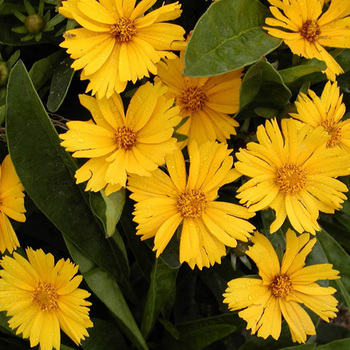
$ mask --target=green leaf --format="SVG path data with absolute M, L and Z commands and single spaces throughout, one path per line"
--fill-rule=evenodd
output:
M 47 81 L 51 78 L 53 70 L 55 66 L 58 62 L 63 52 L 58 51 L 53 54 L 34 63 L 32 67 L 29 72 L 29 75 L 37 91 L 43 87 Z
M 147 350 L 148 348 L 142 335 L 127 304 L 118 284 L 112 276 L 98 267 L 76 246 L 66 239 L 65 240 L 69 251 L 75 262 L 79 265 L 79 269 L 88 285 L 94 293 L 106 306 L 117 320 L 118 324 L 125 334 L 137 348 Z
M 20 60 L 14 67 L 11 72 L 8 85 L 6 131 L 8 141 L 9 151 L 17 173 L 27 193 L 36 205 L 62 233 L 65 237 L 78 247 L 95 263 L 118 278 L 122 278 L 123 272 L 116 263 L 110 241 L 105 239 L 103 230 L 98 223 L 89 206 L 88 201 L 83 191 L 76 185 L 74 177 L 76 166 L 69 154 L 62 148 L 56 131 L 47 115 L 22 62 Z
M 350 347 L 350 339 L 348 338 L 349 339 L 336 340 L 338 341 L 330 342 L 330 343 L 319 346 L 315 349 L 320 350 L 348 350 Z
M 74 70 L 70 67 L 72 62 L 72 60 L 67 56 L 65 59 L 59 62 L 56 66 L 53 72 L 50 89 L 50 93 L 48 98 L 47 105 L 48 109 L 52 112 L 56 112 L 59 108 L 63 102 L 66 96 L 74 74 Z
M 237 328 L 233 321 L 237 319 L 237 316 L 233 314 L 224 314 L 224 315 L 212 317 L 184 323 L 177 325 L 177 327 L 180 333 L 180 338 L 177 340 L 170 338 L 164 340 L 162 348 L 169 350 L 201 350 L 213 343 L 228 336 L 235 331 Z M 239 325 L 242 320 L 238 320 Z
M 257 0 L 222 0 L 213 3 L 200 19 L 197 23 L 188 44 L 185 56 L 185 67 L 184 74 L 190 76 L 208 76 L 217 75 L 238 69 L 244 67 L 257 61 L 267 54 L 271 52 L 280 45 L 281 40 L 269 35 L 261 27 L 265 22 L 265 18 L 268 13 L 268 9 Z
M 90 329 L 88 329 L 89 335 L 82 343 L 82 347 L 86 350 L 90 350 L 113 349 L 117 343 L 118 345 L 118 350 L 128 350 L 129 348 L 126 343 L 122 334 L 119 329 L 109 322 L 99 319 L 94 318 L 92 319 L 94 326 Z
M 178 269 L 172 269 L 165 263 L 160 259 L 156 259 L 152 270 L 150 287 L 148 292 L 145 306 L 143 316 L 141 327 L 141 331 L 145 338 L 147 338 L 155 323 L 159 314 L 162 310 L 165 304 L 171 295 L 176 285 L 176 280 Z
M 343 248 L 339 245 L 337 241 L 332 238 L 325 230 L 323 230 L 317 233 L 318 241 L 322 247 L 324 253 L 327 257 L 329 263 L 333 264 L 333 268 L 340 271 L 341 279 L 335 280 L 337 287 L 343 296 L 346 302 L 348 309 L 350 309 L 350 257 Z
M 282 78 L 273 66 L 263 57 L 261 60 L 250 67 L 244 76 L 242 83 L 240 97 L 240 109 L 243 109 L 252 102 L 256 105 L 262 106 L 266 105 L 269 109 L 274 108 L 280 109 L 287 104 L 292 94 L 288 88 L 284 83 Z

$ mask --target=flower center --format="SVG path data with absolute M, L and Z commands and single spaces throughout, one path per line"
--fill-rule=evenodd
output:
M 132 130 L 125 126 L 121 126 L 123 127 L 118 127 L 115 134 L 115 141 L 118 149 L 122 148 L 123 149 L 129 149 L 133 147 L 133 146 L 136 142 L 137 138 L 135 134 Z
M 281 192 L 285 194 L 293 194 L 298 192 L 304 188 L 306 181 L 306 176 L 303 170 L 299 167 L 293 164 L 286 164 L 281 168 L 277 170 L 276 179 L 276 183 L 279 187 Z
M 205 103 L 208 99 L 206 95 L 202 90 L 201 88 L 196 86 L 197 87 L 190 87 L 185 90 L 182 94 L 181 99 L 181 103 L 183 104 L 184 108 L 192 112 L 194 112 L 200 110 L 204 107 Z
M 116 40 L 119 42 L 126 42 L 130 41 L 132 37 L 136 34 L 136 29 L 134 24 L 128 19 L 121 17 L 118 21 L 118 22 L 112 25 L 111 24 L 110 31 L 111 35 L 115 36 Z
M 188 190 L 178 196 L 177 201 L 177 208 L 181 213 L 184 218 L 193 218 L 195 219 L 201 217 L 203 210 L 206 208 L 207 202 L 205 194 L 197 190 Z
M 301 36 L 302 36 L 307 40 L 312 43 L 316 41 L 318 38 L 320 34 L 320 28 L 316 21 L 307 20 L 303 25 L 300 32 Z
M 335 126 L 335 123 L 332 117 L 331 119 L 325 120 L 320 124 L 325 130 L 329 135 L 330 137 L 327 142 L 326 147 L 328 148 L 332 148 L 338 145 L 340 142 L 342 134 L 341 133 L 341 128 Z
M 49 311 L 57 308 L 58 294 L 57 296 L 56 290 L 55 288 L 50 285 L 51 284 L 44 282 L 46 283 L 39 282 L 37 287 L 33 293 L 33 297 L 32 302 L 38 305 L 41 310 L 45 311 Z
M 276 297 L 283 298 L 289 295 L 293 288 L 292 289 L 292 284 L 289 277 L 286 275 L 277 275 L 274 279 L 270 286 L 270 288 L 272 295 Z

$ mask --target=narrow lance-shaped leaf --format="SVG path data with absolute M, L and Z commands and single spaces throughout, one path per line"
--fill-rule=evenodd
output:
M 223 0 L 213 3 L 197 23 L 189 41 L 185 57 L 185 67 L 184 74 L 190 76 L 209 76 L 218 75 L 244 67 L 257 61 L 262 57 L 271 52 L 280 45 L 281 40 L 268 35 L 262 28 L 265 22 L 265 18 L 268 13 L 268 9 L 257 0 Z

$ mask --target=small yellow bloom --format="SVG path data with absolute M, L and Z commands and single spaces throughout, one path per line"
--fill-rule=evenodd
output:
M 268 0 L 272 6 L 270 8 L 271 12 L 275 18 L 266 18 L 266 24 L 271 27 L 265 27 L 269 34 L 282 39 L 290 48 L 293 53 L 308 58 L 316 58 L 323 61 L 327 64 L 326 74 L 328 79 L 335 80 L 335 76 L 343 72 L 342 68 L 324 47 L 345 48 L 350 48 L 350 2 L 341 0 L 332 0 L 328 9 L 322 14 L 324 0 Z
M 326 130 L 329 136 L 326 145 L 330 148 L 338 146 L 350 153 L 350 119 L 342 121 L 341 120 L 345 113 L 346 109 L 345 104 L 341 102 L 343 95 L 340 95 L 340 90 L 336 82 L 335 83 L 327 82 L 320 98 L 311 90 L 307 91 L 310 97 L 302 93 L 299 94 L 298 99 L 295 103 L 297 109 L 297 113 L 290 113 L 292 117 L 312 126 L 314 128 L 321 126 Z
M 0 174 L 0 250 L 2 254 L 7 249 L 10 253 L 19 246 L 19 242 L 8 217 L 17 221 L 22 222 L 26 220 L 24 213 L 26 212 L 24 205 L 24 189 L 16 173 L 9 155 L 7 155 L 1 165 Z
M 187 135 L 188 139 L 186 144 L 194 140 L 199 144 L 209 141 L 216 141 L 225 142 L 232 135 L 236 135 L 235 128 L 239 126 L 238 122 L 228 115 L 238 112 L 239 106 L 239 94 L 241 83 L 242 69 L 214 77 L 194 78 L 187 77 L 182 74 L 184 68 L 183 53 L 181 53 L 181 57 L 174 59 L 159 62 L 158 67 L 158 77 L 169 89 L 167 95 L 175 100 L 176 105 L 180 108 L 182 118 L 189 117 L 185 124 L 178 129 L 178 133 Z
M 177 228 L 180 227 L 180 263 L 186 261 L 192 269 L 197 265 L 201 269 L 220 261 L 222 256 L 226 254 L 225 246 L 236 247 L 237 240 L 246 241 L 255 227 L 245 220 L 255 216 L 245 208 L 231 203 L 216 201 L 220 187 L 235 180 L 240 176 L 238 172 L 232 168 L 233 160 L 226 144 L 220 144 L 213 142 L 208 142 L 199 146 L 194 140 L 188 147 L 190 163 L 188 178 L 186 174 L 186 164 L 182 153 L 179 148 L 172 154 L 166 156 L 166 164 L 169 175 L 159 169 L 153 172 L 151 177 L 145 177 L 130 175 L 128 182 L 128 188 L 133 192 L 130 196 L 135 202 L 134 221 L 138 223 L 137 234 L 142 236 L 142 241 L 155 236 L 154 249 L 157 257 L 161 254 L 173 236 Z
M 40 343 L 40 350 L 60 349 L 60 327 L 77 345 L 89 335 L 86 329 L 93 326 L 89 316 L 89 307 L 91 303 L 85 300 L 90 294 L 78 287 L 82 280 L 82 276 L 74 276 L 79 268 L 68 260 L 61 259 L 54 265 L 54 257 L 50 254 L 46 254 L 40 249 L 35 251 L 29 247 L 26 251 L 28 260 L 16 253 L 12 257 L 4 256 L 0 262 L 2 269 L 0 273 L 0 311 L 7 311 L 7 316 L 10 316 L 9 323 L 11 329 L 17 329 L 15 334 L 22 334 L 24 338 L 29 338 L 31 348 Z
M 97 98 L 110 97 L 115 92 L 120 93 L 124 90 L 128 81 L 135 82 L 145 76 L 149 78 L 149 73 L 156 74 L 157 70 L 156 64 L 163 58 L 167 57 L 172 58 L 177 57 L 169 50 L 178 49 L 176 41 L 184 41 L 185 30 L 177 25 L 163 22 L 178 18 L 181 13 L 181 6 L 178 2 L 171 4 L 164 5 L 153 11 L 145 14 L 156 2 L 156 0 L 141 0 L 137 5 L 135 0 L 68 0 L 62 2 L 59 12 L 66 17 L 74 19 L 83 27 L 67 31 L 64 35 L 65 41 L 59 45 L 67 50 L 68 54 L 75 60 L 71 67 L 77 70 L 83 69 L 81 79 L 90 79 L 87 91 L 92 90 L 93 95 L 97 94 Z
M 340 209 L 346 197 L 343 193 L 348 191 L 347 187 L 335 177 L 350 175 L 350 154 L 338 148 L 326 148 L 326 143 L 329 137 L 327 132 L 321 127 L 314 129 L 306 124 L 300 127 L 301 122 L 291 119 L 283 119 L 281 132 L 276 120 L 267 121 L 265 126 L 259 125 L 257 132 L 258 143 L 252 142 L 247 144 L 247 149 L 242 149 L 236 154 L 238 161 L 234 164 L 237 170 L 251 179 L 239 188 L 237 196 L 242 204 L 246 204 L 251 212 L 271 208 L 276 212 L 276 218 L 270 228 L 271 234 L 279 229 L 287 217 L 296 231 L 314 233 L 320 229 L 317 221 L 319 212 L 334 213 L 335 209 Z
M 251 329 L 252 334 L 256 334 L 266 339 L 270 335 L 276 340 L 280 337 L 282 316 L 288 324 L 294 342 L 304 343 L 308 335 L 316 335 L 315 328 L 309 315 L 300 304 L 303 304 L 327 322 L 335 316 L 337 301 L 332 295 L 337 291 L 331 287 L 322 287 L 315 281 L 322 280 L 331 280 L 340 278 L 337 271 L 333 269 L 331 264 L 318 264 L 305 267 L 305 260 L 316 242 L 316 238 L 309 240 L 309 234 L 303 234 L 297 237 L 291 229 L 286 232 L 286 249 L 281 264 L 271 243 L 265 236 L 257 232 L 252 239 L 253 244 L 246 253 L 256 264 L 259 270 L 260 279 L 256 278 L 238 278 L 229 282 L 226 290 L 224 302 L 228 304 L 229 309 L 233 311 L 244 309 L 237 314 L 247 322 L 247 329 Z
M 92 114 L 94 120 L 86 121 L 73 121 L 66 123 L 69 129 L 67 133 L 59 135 L 63 142 L 60 144 L 70 152 L 74 152 L 73 157 L 91 158 L 76 173 L 77 184 L 88 180 L 86 190 L 99 191 L 106 187 L 106 195 L 118 190 L 126 184 L 127 174 L 133 173 L 143 176 L 148 176 L 160 165 L 164 164 L 166 154 L 171 153 L 177 148 L 176 141 L 172 136 L 175 127 L 181 120 L 178 107 L 173 107 L 173 100 L 165 98 L 167 88 L 160 83 L 153 85 L 149 82 L 138 88 L 131 100 L 125 116 L 121 95 L 115 94 L 110 98 L 97 99 L 86 95 L 80 95 L 80 101 Z

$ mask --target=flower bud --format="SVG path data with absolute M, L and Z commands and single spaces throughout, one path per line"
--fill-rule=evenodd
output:
M 3 61 L 0 61 L 0 87 L 2 87 L 6 85 L 8 79 L 9 73 L 9 69 L 7 63 Z
M 45 21 L 44 21 L 43 17 L 38 14 L 31 14 L 33 15 L 29 15 L 26 19 L 24 25 L 28 33 L 32 34 L 36 34 L 40 33 L 43 29 L 45 25 Z

